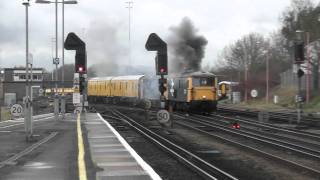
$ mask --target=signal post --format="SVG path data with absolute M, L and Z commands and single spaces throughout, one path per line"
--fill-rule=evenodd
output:
M 148 38 L 145 47 L 148 51 L 157 51 L 157 54 L 155 58 L 156 71 L 156 75 L 160 75 L 159 83 L 160 99 L 160 108 L 162 109 L 157 112 L 157 118 L 160 123 L 165 125 L 167 126 L 172 124 L 170 120 L 170 114 L 166 109 L 165 111 L 166 103 L 166 98 L 164 94 L 167 89 L 165 85 L 167 82 L 167 78 L 166 80 L 165 75 L 168 75 L 168 65 L 167 67 L 168 62 L 167 49 L 167 45 L 157 34 L 153 33 L 151 33 Z
M 301 91 L 301 78 L 304 74 L 304 72 L 301 68 L 301 64 L 305 63 L 304 62 L 305 57 L 304 56 L 304 42 L 302 41 L 296 41 L 294 45 L 294 55 L 295 61 L 293 62 L 297 65 L 297 69 L 298 87 L 298 92 L 296 97 L 297 109 L 297 123 L 299 124 L 301 120 L 302 106 L 303 98 L 302 100 Z
M 87 62 L 86 49 L 86 45 L 75 33 L 71 32 L 72 33 L 69 33 L 65 41 L 64 47 L 68 50 L 76 50 L 75 61 L 75 70 L 74 83 L 74 87 L 75 91 L 73 95 L 73 102 L 76 106 L 81 108 L 82 109 L 77 111 L 80 111 L 85 112 L 85 107 L 88 106 L 87 99 Z

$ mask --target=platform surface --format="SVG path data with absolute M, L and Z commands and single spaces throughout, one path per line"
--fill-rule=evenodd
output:
M 90 155 L 94 164 L 103 170 L 96 173 L 96 180 L 140 180 L 161 179 L 149 165 L 139 156 L 121 136 L 107 121 L 102 118 L 100 114 L 94 113 L 87 113 L 83 118 L 83 122 L 87 132 L 88 139 L 90 151 Z
M 86 113 L 81 115 L 71 114 L 67 114 L 64 119 L 55 120 L 53 114 L 46 114 L 34 117 L 33 130 L 34 128 L 35 141 L 31 142 L 26 142 L 24 128 L 24 119 L 19 119 L 0 122 L 0 180 L 79 180 L 95 179 L 100 180 L 140 180 L 161 179 L 154 171 L 129 145 L 112 126 L 97 113 Z M 84 147 L 83 152 L 87 152 L 86 156 L 90 159 L 83 158 L 79 158 L 80 150 L 80 145 Z M 94 167 L 88 162 L 93 162 L 101 171 Z M 80 178 L 82 174 L 78 172 L 83 172 L 85 178 Z M 80 137 L 88 141 L 79 141 Z
M 77 165 L 75 164 L 77 159 L 76 132 L 76 127 L 75 116 L 67 115 L 65 119 L 56 121 L 54 118 L 53 114 L 46 114 L 48 115 L 34 116 L 34 132 L 36 141 L 32 142 L 26 142 L 25 139 L 24 124 L 23 119 L 19 119 L 0 123 L 0 162 L 7 162 L 0 165 L 0 179 L 3 180 L 65 180 L 78 179 L 77 172 Z M 30 151 L 30 147 L 36 147 L 28 153 L 13 161 L 5 161 L 29 149 Z M 36 143 L 41 143 L 38 147 Z

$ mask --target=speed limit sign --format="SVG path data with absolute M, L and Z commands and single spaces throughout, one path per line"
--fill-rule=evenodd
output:
M 166 110 L 159 110 L 157 113 L 157 120 L 161 123 L 167 123 L 170 119 L 170 113 Z
M 12 105 L 10 109 L 11 115 L 17 117 L 22 115 L 23 111 L 23 107 L 19 104 L 15 104 L 13 105 Z

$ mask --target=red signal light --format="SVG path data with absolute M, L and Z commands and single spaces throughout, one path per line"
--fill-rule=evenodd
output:
M 235 129 L 240 129 L 240 124 L 236 122 L 232 124 L 232 128 Z
M 81 72 L 79 73 L 84 72 L 84 68 L 81 66 L 78 67 L 78 72 Z
M 160 71 L 161 73 L 166 72 L 165 69 L 166 68 L 160 68 Z

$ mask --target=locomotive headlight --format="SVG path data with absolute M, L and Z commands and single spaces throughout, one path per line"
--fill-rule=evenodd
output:
M 202 96 L 203 99 L 206 99 L 206 96 Z

